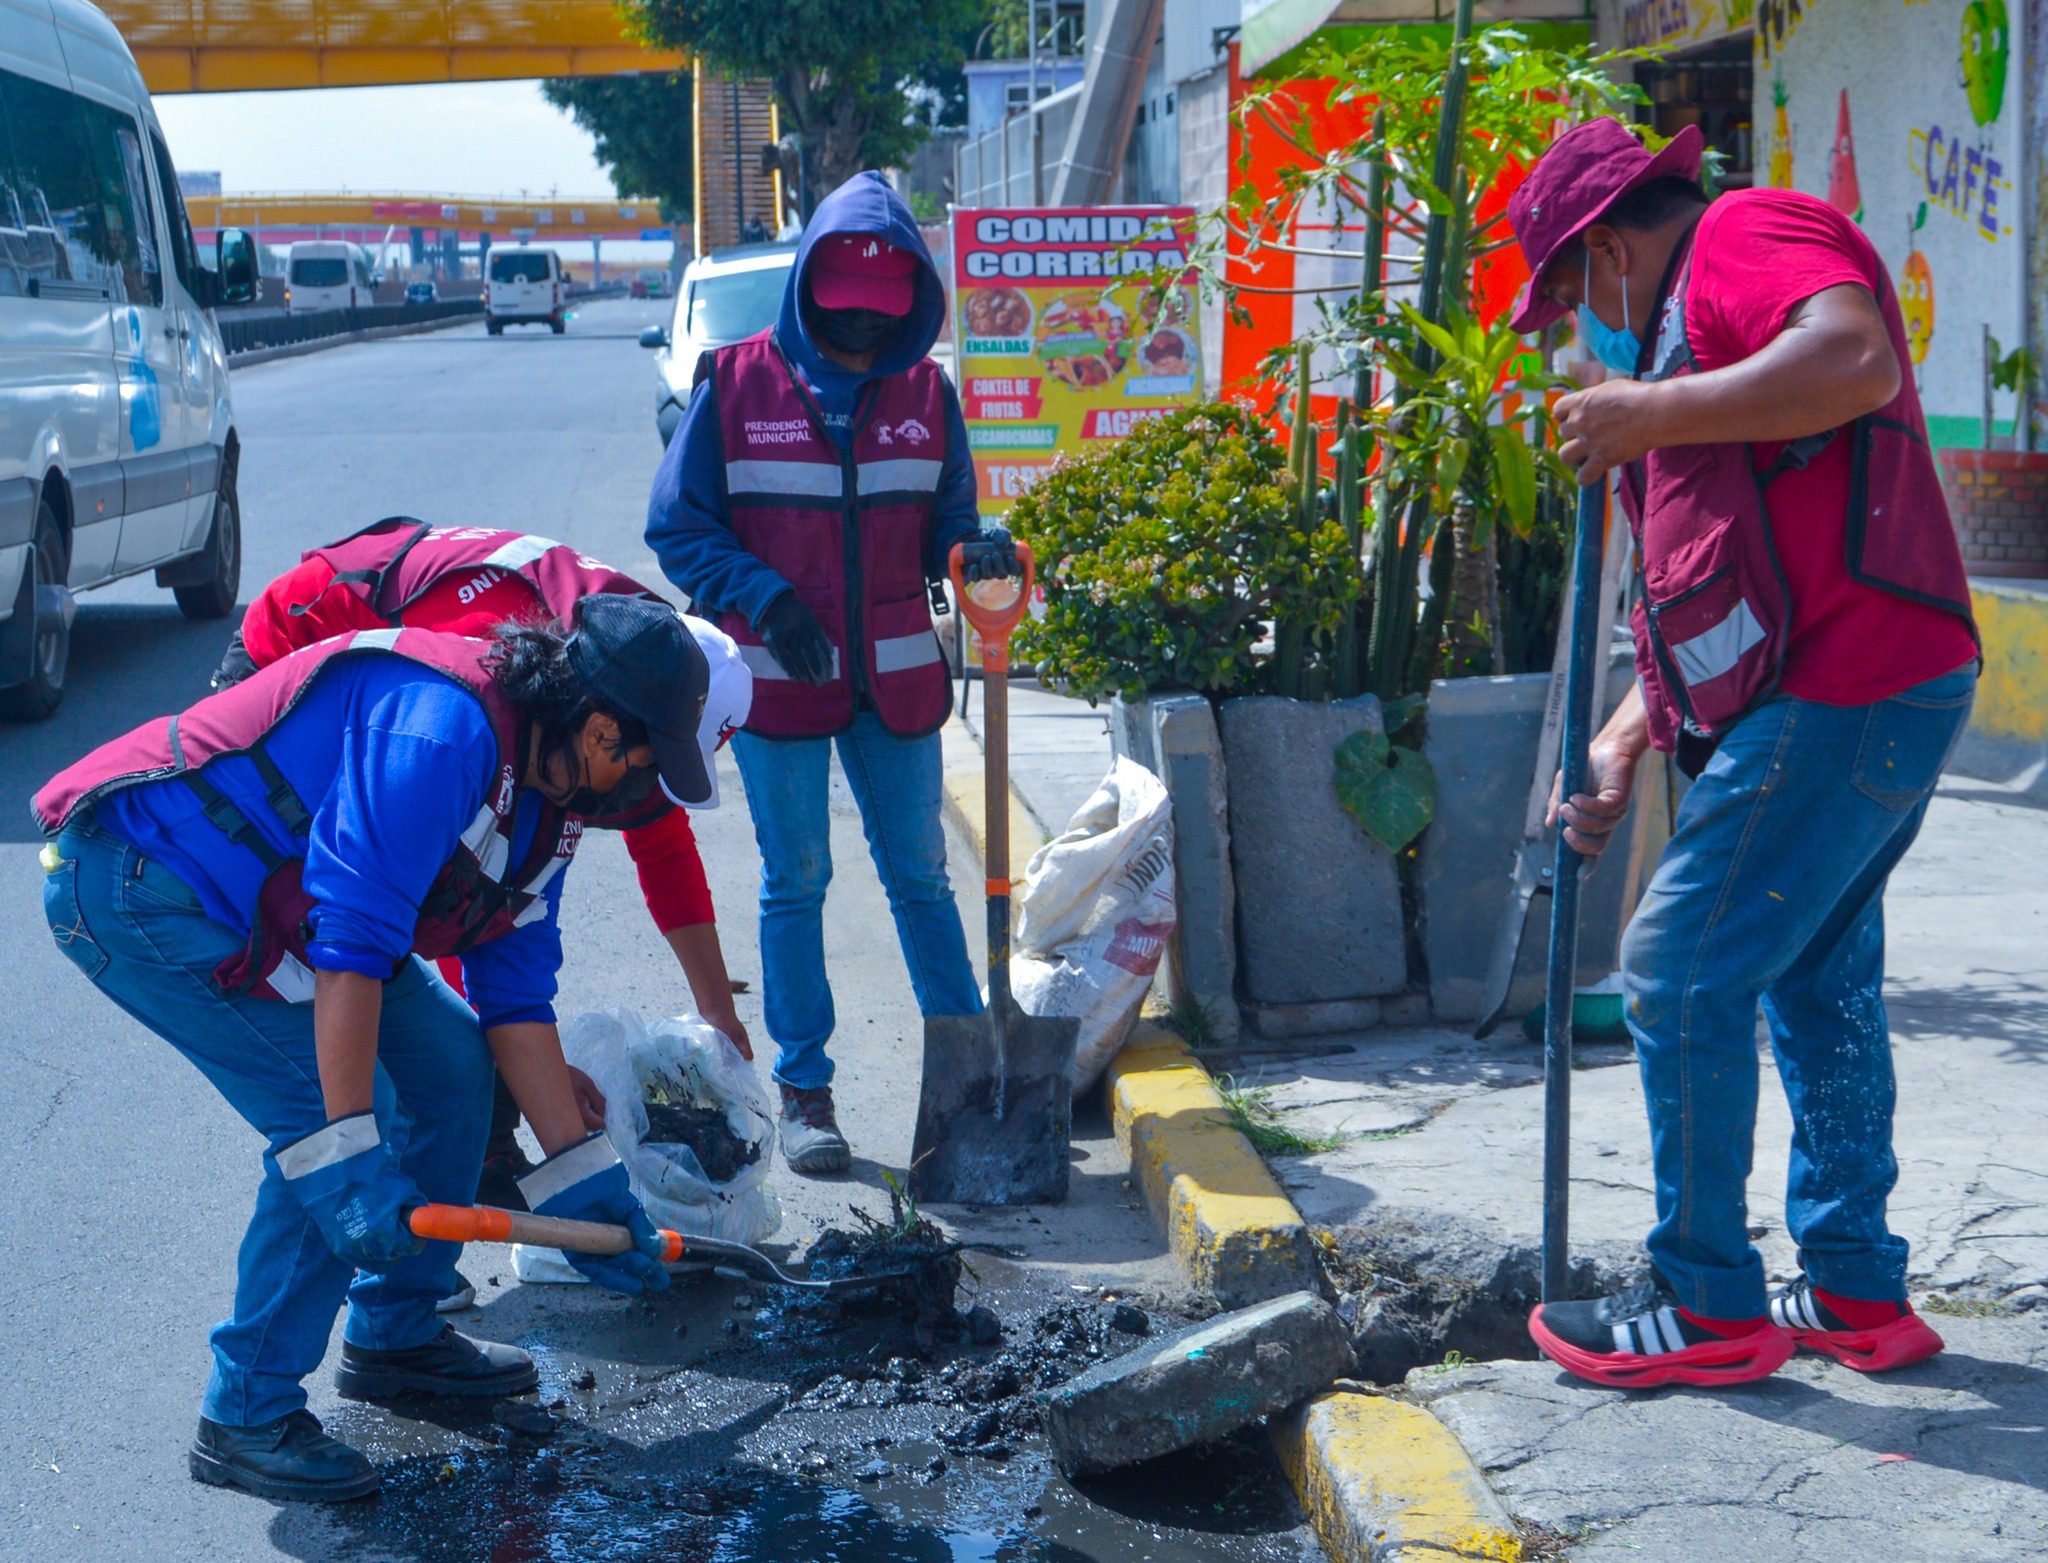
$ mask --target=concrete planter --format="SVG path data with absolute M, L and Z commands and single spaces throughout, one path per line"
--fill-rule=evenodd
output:
M 1166 692 L 1138 702 L 1113 701 L 1110 724 L 1114 748 L 1162 776 L 1174 803 L 1179 926 L 1162 965 L 1161 986 L 1175 1005 L 1199 1005 L 1221 1040 L 1238 1040 L 1239 1019 L 1269 1041 L 1363 1029 L 1380 1023 L 1469 1022 L 1477 1016 L 1496 930 L 1507 905 L 1508 876 L 1540 733 L 1548 675 L 1440 681 L 1432 687 L 1425 751 L 1438 776 L 1437 818 L 1422 839 L 1419 876 L 1421 936 L 1431 975 L 1428 996 L 1408 992 L 1403 911 L 1395 861 L 1335 802 L 1334 749 L 1345 735 L 1381 721 L 1373 698 L 1317 705 L 1263 697 L 1226 701 L 1219 708 L 1193 692 Z M 1579 980 L 1592 983 L 1615 969 L 1622 929 L 1640 887 L 1630 866 L 1661 851 L 1663 808 L 1655 831 L 1635 821 L 1623 828 L 1635 852 L 1613 851 L 1583 898 Z M 1529 937 L 1510 1002 L 1513 1014 L 1541 1000 L 1544 929 Z M 1624 657 L 1613 665 L 1607 707 L 1626 693 L 1633 676 Z M 1662 797 L 1662 772 L 1651 762 L 1640 777 L 1638 797 Z
M 1429 971 L 1431 1011 L 1438 1023 L 1474 1022 L 1479 1015 L 1497 928 L 1508 905 L 1510 867 L 1521 832 L 1541 731 L 1549 674 L 1439 680 L 1431 685 L 1424 751 L 1437 780 L 1437 814 L 1423 838 L 1419 879 L 1422 941 Z M 1582 892 L 1578 975 L 1581 985 L 1597 982 L 1617 968 L 1621 930 L 1636 898 L 1626 844 L 1634 839 L 1638 823 L 1633 815 Z M 1547 930 L 1547 901 L 1536 902 L 1542 919 L 1525 940 L 1508 1014 L 1524 1014 L 1542 1000 Z M 1606 709 L 1611 711 L 1633 683 L 1633 668 L 1623 659 L 1611 668 Z M 1663 772 L 1654 755 L 1639 770 L 1636 799 L 1662 795 Z
M 1949 448 L 1938 453 L 1941 472 L 1966 566 L 1972 576 L 2048 579 L 2048 454 Z
M 1393 856 L 1340 807 L 1335 789 L 1335 751 L 1343 739 L 1360 730 L 1381 731 L 1380 703 L 1372 695 L 1317 704 L 1274 697 L 1245 697 L 1224 702 L 1220 710 L 1238 916 L 1239 990 L 1255 1030 L 1267 1035 L 1298 1035 L 1352 1029 L 1379 1021 L 1379 999 L 1406 991 L 1407 971 L 1400 886 Z
M 1222 743 L 1213 707 L 1206 697 L 1190 691 L 1163 691 L 1141 701 L 1112 700 L 1110 726 L 1113 751 L 1147 767 L 1165 783 L 1173 804 L 1178 925 L 1160 966 L 1159 985 L 1174 1006 L 1204 1012 L 1218 1041 L 1238 1040 L 1236 900 Z

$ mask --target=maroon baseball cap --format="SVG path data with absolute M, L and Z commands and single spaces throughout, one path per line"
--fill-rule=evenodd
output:
M 1669 176 L 1698 179 L 1704 139 L 1697 126 L 1686 126 L 1659 151 L 1652 154 L 1622 121 L 1608 116 L 1574 127 L 1547 149 L 1507 204 L 1510 223 L 1533 275 L 1519 296 L 1511 326 L 1518 334 L 1538 331 L 1567 312 L 1541 290 L 1545 271 L 1560 250 L 1592 224 L 1619 198 L 1658 178 Z
M 909 314 L 915 297 L 915 278 L 920 263 L 914 254 L 870 233 L 839 233 L 822 236 L 810 252 L 806 269 L 813 302 L 823 309 L 863 308 L 898 317 Z

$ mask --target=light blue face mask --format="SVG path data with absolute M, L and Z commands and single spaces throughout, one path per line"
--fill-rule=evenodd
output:
M 1634 376 L 1640 361 L 1642 345 L 1640 339 L 1632 330 L 1626 281 L 1624 277 L 1622 286 L 1624 325 L 1620 330 L 1607 326 L 1592 310 L 1589 302 L 1582 304 L 1576 314 L 1581 339 L 1597 360 L 1609 369 L 1623 375 Z M 1590 300 L 1591 270 L 1591 253 L 1587 250 L 1582 298 Z

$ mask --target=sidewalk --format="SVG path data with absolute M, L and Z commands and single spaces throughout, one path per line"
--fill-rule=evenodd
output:
M 1688 1556 L 1725 1547 L 1735 1524 L 1757 1539 L 1741 1556 L 2016 1559 L 2048 1555 L 2048 1082 L 2048 809 L 2021 791 L 1951 776 L 1889 894 L 1889 1005 L 1900 1086 L 1893 1227 L 1912 1243 L 1911 1285 L 1952 1349 L 1925 1366 L 1875 1381 L 1803 1357 L 1767 1384 L 1718 1396 L 1679 1392 L 1630 1397 L 1579 1386 L 1540 1362 L 1494 1360 L 1456 1371 L 1418 1367 L 1406 1388 L 1459 1434 L 1516 1518 L 1583 1541 L 1562 1555 Z M 1394 1380 L 1419 1362 L 1519 1356 L 1540 1220 L 1540 1057 L 1513 1027 L 1482 1045 L 1457 1030 L 1385 1028 L 1281 1052 L 1240 1051 L 1208 1061 L 1246 1086 L 1269 1086 L 1291 1129 L 1341 1140 L 1324 1154 L 1277 1159 L 1275 1169 L 1309 1224 L 1333 1234 L 1334 1275 L 1359 1333 L 1366 1372 Z M 1584 1047 L 1574 1079 L 1572 1233 L 1588 1281 L 1629 1267 L 1651 1215 L 1647 1136 L 1630 1048 Z M 1110 764 L 1106 714 L 1024 685 L 1012 691 L 1012 780 L 1029 815 L 1054 834 Z M 1753 1229 L 1773 1278 L 1789 1277 L 1797 1263 L 1781 1222 L 1789 1124 L 1767 1050 L 1750 1204 Z

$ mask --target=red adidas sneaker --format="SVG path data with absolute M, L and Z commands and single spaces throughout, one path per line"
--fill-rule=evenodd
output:
M 1944 1350 L 1944 1340 L 1905 1301 L 1876 1303 L 1847 1299 L 1831 1299 L 1802 1275 L 1770 1299 L 1769 1315 L 1773 1323 L 1790 1335 L 1795 1345 L 1829 1355 L 1852 1369 L 1867 1373 L 1884 1372 L 1924 1360 Z M 1836 1310 L 1853 1302 L 1861 1317 L 1853 1324 Z
M 1718 1333 L 1678 1307 L 1674 1293 L 1657 1277 L 1638 1286 L 1602 1299 L 1543 1304 L 1532 1311 L 1528 1325 L 1532 1338 L 1547 1357 L 1576 1376 L 1607 1386 L 1646 1389 L 1674 1383 L 1702 1386 L 1738 1384 L 1765 1377 L 1787 1362 L 1795 1351 L 1792 1338 L 1766 1318 L 1758 1318 L 1753 1329 L 1730 1336 Z

